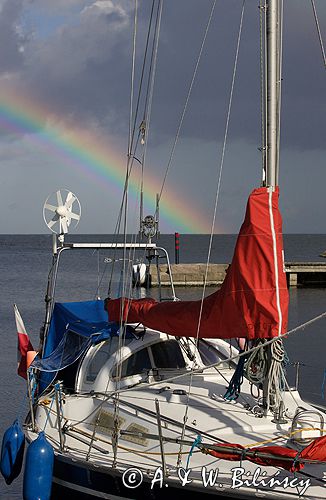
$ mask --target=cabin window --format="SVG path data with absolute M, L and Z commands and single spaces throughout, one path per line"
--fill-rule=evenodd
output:
M 152 368 L 147 347 L 138 351 L 122 363 L 121 368 L 121 378 L 135 375 L 143 372 Z M 117 366 L 113 373 L 113 377 L 115 378 L 120 375 L 118 367 Z
M 227 361 L 228 357 L 225 353 L 222 352 L 210 343 L 206 341 L 199 340 L 198 347 L 199 352 L 204 365 L 207 366 L 217 363 L 221 363 L 220 367 L 226 367 L 230 368 L 232 367 L 236 368 L 236 363 L 233 361 Z
M 94 382 L 98 374 L 101 369 L 111 356 L 119 347 L 119 337 L 115 336 L 110 339 L 100 346 L 98 350 L 94 354 L 88 364 L 86 375 L 86 382 Z M 132 340 L 127 339 L 124 342 L 124 346 Z
M 121 378 L 143 373 L 154 368 L 163 369 L 176 369 L 185 368 L 186 364 L 179 346 L 175 340 L 171 340 L 158 343 L 138 351 L 123 362 L 121 366 Z M 117 366 L 112 373 L 112 377 L 115 378 L 119 376 L 119 371 Z
M 199 351 L 203 362 L 205 366 L 208 366 L 215 363 L 220 362 L 221 358 L 217 350 L 210 344 L 205 342 L 199 341 L 198 348 Z
M 157 344 L 152 345 L 151 347 L 154 363 L 154 368 L 178 368 L 176 369 L 184 368 L 186 365 L 179 344 L 174 340 L 168 340 L 170 341 L 161 342 Z

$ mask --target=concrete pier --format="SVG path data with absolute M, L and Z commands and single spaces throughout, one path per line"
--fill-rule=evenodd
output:
M 198 263 L 199 264 L 172 264 L 171 269 L 173 280 L 175 286 L 203 286 L 205 281 L 206 265 Z M 215 286 L 223 283 L 228 265 L 229 264 L 209 264 L 207 279 L 207 286 Z M 170 285 L 170 278 L 168 273 L 168 269 L 166 265 L 160 265 L 160 276 L 162 285 Z M 156 268 L 151 268 L 152 284 L 155 287 L 158 283 Z
M 326 287 L 326 262 L 285 262 L 285 269 L 287 276 L 288 286 L 319 286 Z M 171 264 L 171 270 L 175 286 L 203 286 L 205 281 L 206 265 L 201 263 L 196 263 L 192 264 Z M 222 284 L 229 264 L 209 264 L 207 278 L 207 286 L 217 286 Z M 166 265 L 160 265 L 160 278 L 162 286 L 168 286 L 170 283 L 170 277 L 168 273 L 168 269 Z M 158 285 L 158 278 L 156 268 L 151 266 L 152 283 L 153 287 Z
M 326 287 L 326 262 L 285 262 L 285 269 L 289 286 L 317 286 Z

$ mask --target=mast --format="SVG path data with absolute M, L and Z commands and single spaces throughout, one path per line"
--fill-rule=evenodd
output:
M 265 134 L 266 156 L 265 171 L 266 176 L 265 185 L 273 189 L 278 184 L 279 170 L 280 114 L 281 89 L 281 5 L 283 0 L 266 0 L 265 5 L 265 41 L 266 45 L 265 60 L 265 89 L 266 94 L 265 111 L 265 117 L 266 129 Z M 282 358 L 275 365 L 274 346 L 270 344 L 265 351 L 266 361 L 266 375 L 263 384 L 263 398 L 264 410 L 265 416 L 270 409 L 274 414 L 274 418 L 273 422 L 277 424 L 284 423 L 284 410 L 283 403 L 279 397 L 278 380 L 272 390 L 272 373 L 280 373 Z M 281 334 L 282 314 L 278 284 L 278 270 L 276 248 L 276 238 L 274 233 L 273 240 L 275 275 L 275 286 L 276 300 L 279 317 L 279 335 Z M 284 355 L 282 340 L 281 338 L 278 344 L 279 351 Z
M 265 71 L 266 93 L 266 151 L 266 185 L 273 187 L 278 184 L 279 164 L 279 115 L 280 93 L 280 41 L 281 37 L 280 16 L 280 0 L 266 0 L 265 9 L 266 7 L 266 60 Z

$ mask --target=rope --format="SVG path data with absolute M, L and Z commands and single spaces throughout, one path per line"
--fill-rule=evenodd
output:
M 270 352 L 271 361 L 268 373 L 266 375 L 266 399 L 265 403 L 268 410 L 270 408 L 275 411 L 279 407 L 281 399 L 281 393 L 280 382 L 282 379 L 282 363 L 284 360 L 284 349 L 282 339 L 278 338 L 274 343 L 269 346 Z
M 242 383 L 244 376 L 244 366 L 246 362 L 246 356 L 242 356 L 239 360 L 238 364 L 231 379 L 227 390 L 223 398 L 230 401 L 234 401 L 239 398 Z M 246 352 L 241 350 L 240 353 Z
M 252 352 L 248 357 L 247 362 L 245 368 L 245 376 L 251 383 L 256 385 L 260 388 L 262 388 L 262 384 L 266 376 L 266 352 L 264 348 L 264 340 L 260 338 L 257 342 L 257 350 Z
M 200 445 L 202 441 L 202 438 L 200 434 L 198 434 L 191 447 L 189 452 L 187 460 L 186 467 L 187 471 L 189 469 L 189 465 L 190 459 L 193 454 L 194 450 L 194 448 Z
M 283 387 L 285 387 L 286 388 L 290 395 L 294 403 L 297 407 L 299 406 L 298 403 L 293 394 L 293 389 L 291 389 L 285 376 L 284 370 L 282 371 Z
M 275 340 L 276 341 L 265 349 L 266 343 L 262 338 L 258 343 L 257 350 L 249 356 L 245 369 L 245 373 L 249 381 L 254 384 L 259 388 L 262 389 L 264 382 L 266 387 L 264 404 L 269 408 L 274 409 L 278 408 L 281 400 L 281 383 L 284 387 L 283 381 L 284 375 L 282 366 L 288 358 L 285 352 L 282 339 L 279 338 Z

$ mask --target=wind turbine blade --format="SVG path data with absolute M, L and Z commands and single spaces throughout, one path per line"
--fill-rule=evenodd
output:
M 47 223 L 48 227 L 51 228 L 59 219 L 59 215 L 57 214 L 55 214 L 51 220 Z
M 49 204 L 45 204 L 44 207 L 49 210 L 53 212 L 56 212 L 57 207 L 54 206 Z
M 70 212 L 67 216 L 70 220 L 71 219 L 80 220 L 80 215 Z
M 62 206 L 63 204 L 62 198 L 60 190 L 59 189 L 56 193 L 57 197 L 58 206 Z
M 69 191 L 66 198 L 65 205 L 68 210 L 70 210 L 74 201 L 76 200 L 76 196 L 70 191 Z
M 50 228 L 54 226 L 54 223 L 55 225 L 58 221 L 58 219 L 54 220 L 53 218 L 52 221 L 51 219 L 49 223 L 48 221 L 48 227 Z
M 67 221 L 66 217 L 62 217 L 64 218 L 61 218 L 61 225 L 63 233 L 65 233 L 65 235 L 68 231 L 68 228 Z

